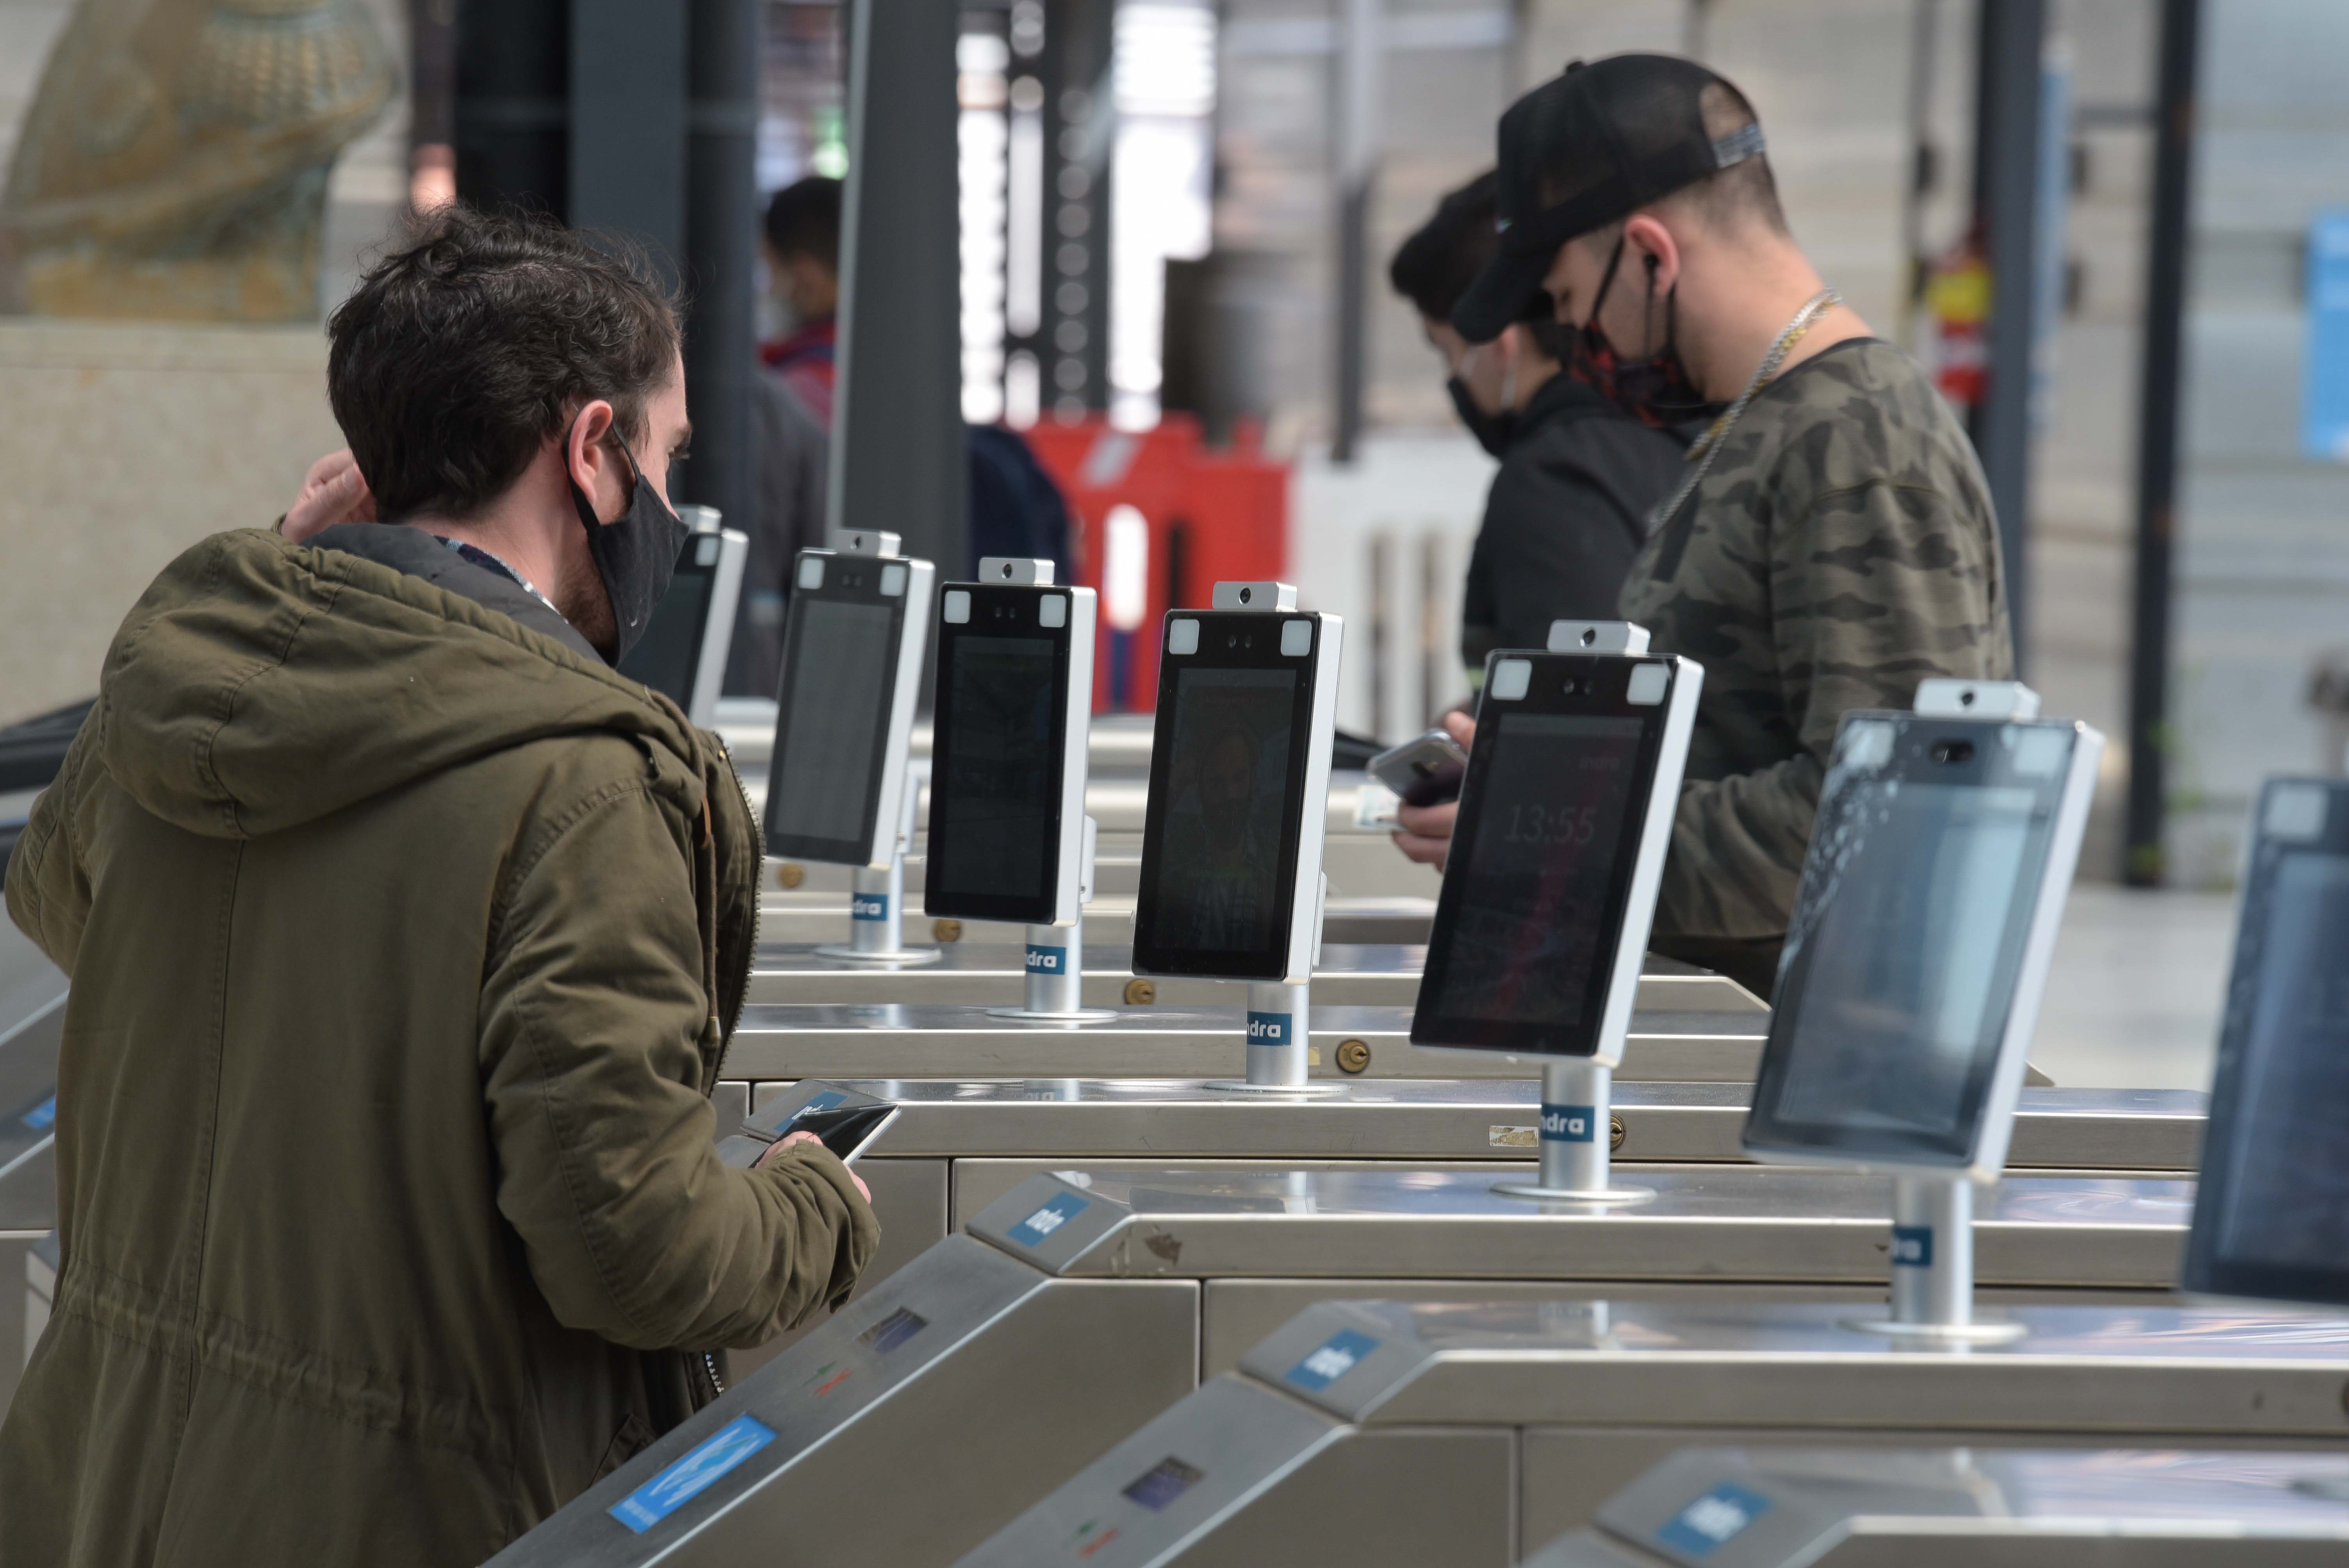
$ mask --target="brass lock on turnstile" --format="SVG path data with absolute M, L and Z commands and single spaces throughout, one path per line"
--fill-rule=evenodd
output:
M 1619 1152 L 1626 1140 L 1627 1129 L 1619 1114 L 1610 1112 L 1610 1152 Z
M 802 885 L 805 875 L 804 868 L 798 863 L 786 861 L 778 865 L 775 872 L 775 879 L 779 886 L 787 889 L 794 889 Z
M 1137 977 L 1129 980 L 1123 989 L 1123 1001 L 1128 1006 L 1138 1006 L 1153 1005 L 1155 999 L 1155 985 L 1151 980 Z
M 1350 1038 L 1341 1042 L 1337 1047 L 1334 1054 L 1335 1064 L 1340 1071 L 1349 1075 L 1358 1075 L 1366 1070 L 1371 1060 L 1371 1049 L 1365 1041 L 1358 1038 Z
M 939 944 L 952 944 L 959 941 L 962 934 L 962 923 L 958 919 L 940 918 L 933 922 L 933 936 Z

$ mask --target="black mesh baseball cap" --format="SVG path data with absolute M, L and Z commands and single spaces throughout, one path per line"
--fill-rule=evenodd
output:
M 1453 324 L 1470 342 L 1487 342 L 1529 312 L 1557 251 L 1569 240 L 1604 226 L 1716 172 L 1762 154 L 1765 145 L 1757 122 L 1716 139 L 1707 134 L 1702 109 L 1704 89 L 1718 85 L 1745 101 L 1725 79 L 1694 61 L 1671 56 L 1628 54 L 1569 65 L 1563 75 L 1519 98 L 1500 119 L 1495 192 L 1499 248 L 1454 310 Z

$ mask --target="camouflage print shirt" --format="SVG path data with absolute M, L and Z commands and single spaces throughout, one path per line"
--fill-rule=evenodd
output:
M 1847 709 L 1909 707 L 1920 679 L 1931 676 L 2011 679 L 2013 655 L 1991 496 L 1965 431 L 1913 361 L 1884 341 L 1857 338 L 1799 363 L 1754 397 L 1694 497 L 1651 533 L 1622 592 L 1623 615 L 1651 629 L 1655 649 L 1689 656 L 1704 665 L 1704 684 L 1656 919 L 1657 934 L 1698 938 L 1770 939 L 1785 931 L 1837 722 Z

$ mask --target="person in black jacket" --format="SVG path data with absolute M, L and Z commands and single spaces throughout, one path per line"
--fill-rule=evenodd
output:
M 1452 309 L 1496 248 L 1495 176 L 1489 172 L 1444 198 L 1433 217 L 1396 252 L 1390 267 L 1391 283 L 1418 310 L 1427 340 L 1445 358 L 1452 397 L 1464 424 L 1499 464 L 1470 561 L 1463 604 L 1460 652 L 1472 685 L 1481 680 L 1485 655 L 1495 647 L 1543 647 L 1554 619 L 1616 619 L 1619 592 L 1645 536 L 1650 511 L 1665 500 L 1682 473 L 1686 436 L 1651 428 L 1615 410 L 1597 391 L 1562 371 L 1565 329 L 1547 318 L 1519 321 L 1489 344 L 1472 346 L 1450 324 Z

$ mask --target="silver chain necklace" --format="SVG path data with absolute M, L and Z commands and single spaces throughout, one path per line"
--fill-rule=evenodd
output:
M 1754 397 L 1775 377 L 1786 355 L 1823 313 L 1842 303 L 1839 292 L 1826 287 L 1805 304 L 1778 335 L 1744 391 L 1700 439 L 1701 453 L 1692 452 L 1694 468 L 1664 504 L 1650 514 L 1648 531 L 1651 533 L 1675 516 L 1709 473 L 1730 433 Z

